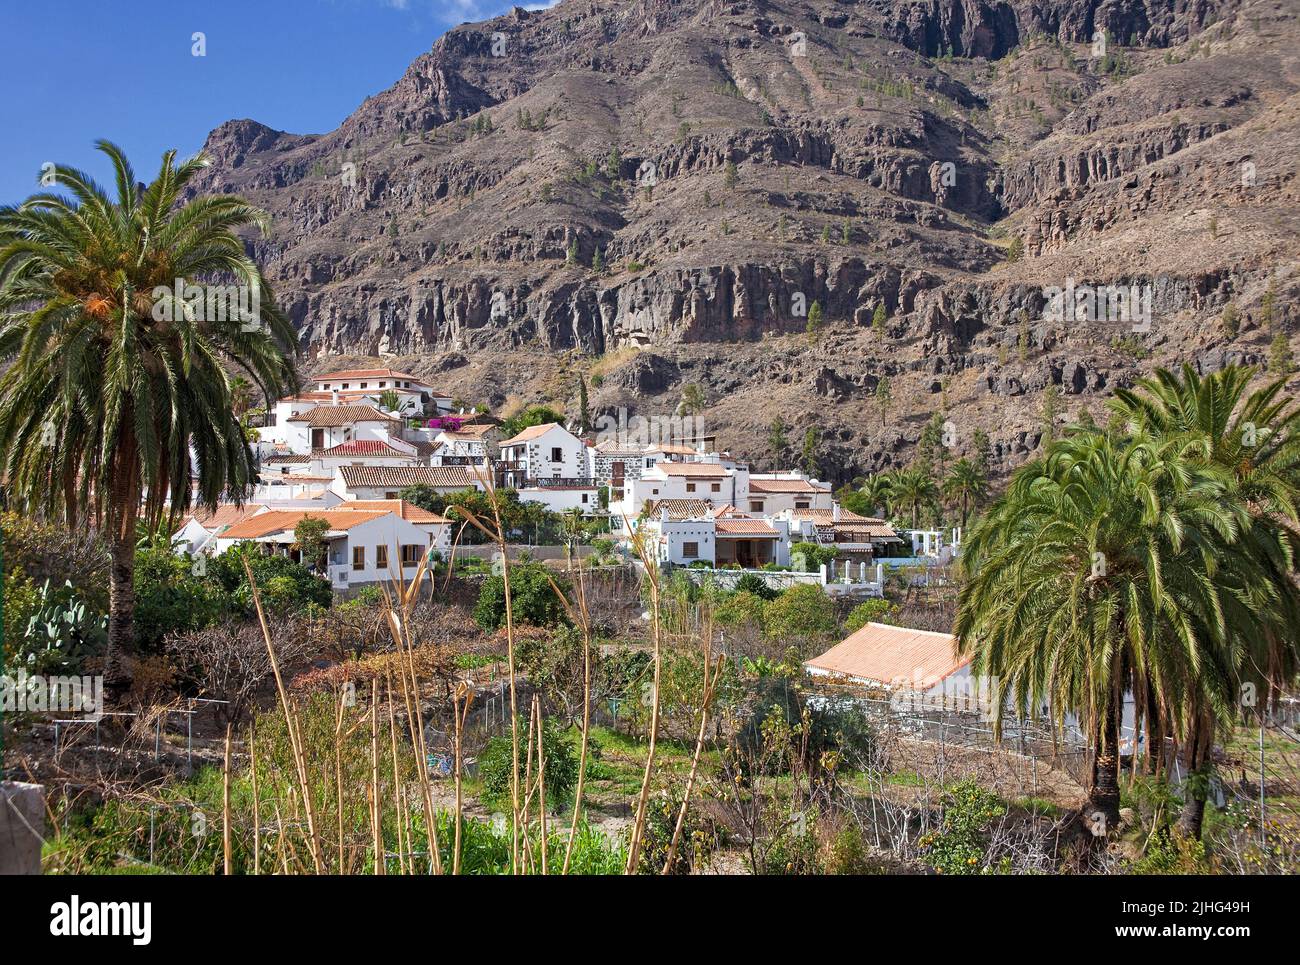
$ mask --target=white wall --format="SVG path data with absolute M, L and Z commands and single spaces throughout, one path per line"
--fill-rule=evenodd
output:
M 579 489 L 569 488 L 555 488 L 537 487 L 517 490 L 521 501 L 534 502 L 544 505 L 548 510 L 561 513 L 577 508 L 587 513 L 601 510 L 596 487 Z

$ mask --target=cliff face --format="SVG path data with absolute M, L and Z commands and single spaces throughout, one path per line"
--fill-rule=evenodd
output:
M 958 424 L 961 449 L 977 427 L 990 433 L 1003 469 L 1026 457 L 1041 431 L 1039 394 L 1056 384 L 1072 416 L 1153 365 L 1189 359 L 1204 367 L 1263 359 L 1273 328 L 1288 330 L 1299 214 L 1295 200 L 1300 91 L 1295 20 L 1278 0 L 807 0 L 608 0 L 565 0 L 552 9 L 460 26 L 439 39 L 389 90 L 368 99 L 334 132 L 308 136 L 277 132 L 250 120 L 228 121 L 208 137 L 213 165 L 199 189 L 241 192 L 273 214 L 274 233 L 248 242 L 274 283 L 316 368 L 377 354 L 437 379 L 468 402 L 576 404 L 576 375 L 594 376 L 592 408 L 671 413 L 686 382 L 704 389 L 712 431 L 739 453 L 765 454 L 774 418 L 791 427 L 790 460 L 810 428 L 823 473 L 839 479 L 907 461 L 924 420 L 940 409 Z M 1146 286 L 1152 298 L 1149 328 L 1116 321 L 1056 323 L 1045 317 L 1045 289 L 1072 281 Z M 882 416 L 870 395 L 887 375 L 895 402 Z M 1216 321 L 1231 300 L 1242 318 L 1235 336 Z M 815 301 L 825 321 L 810 334 L 807 311 Z

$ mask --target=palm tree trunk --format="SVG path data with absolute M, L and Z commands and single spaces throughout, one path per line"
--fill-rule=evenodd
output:
M 1096 749 L 1093 761 L 1091 785 L 1088 798 L 1088 814 L 1098 812 L 1104 816 L 1106 831 L 1118 828 L 1119 820 L 1120 788 L 1119 783 L 1119 710 L 1112 696 L 1098 723 L 1096 738 Z
M 105 664 L 105 688 L 111 702 L 119 703 L 131 685 L 131 672 L 125 661 L 134 647 L 134 581 L 135 546 L 133 537 L 124 537 L 114 532 L 110 548 L 108 643 Z
M 1177 824 L 1177 833 L 1190 840 L 1199 840 L 1202 832 L 1208 790 L 1205 769 L 1209 756 L 1210 741 L 1209 728 L 1204 718 L 1197 718 L 1183 755 L 1184 770 L 1183 793 L 1183 804 Z

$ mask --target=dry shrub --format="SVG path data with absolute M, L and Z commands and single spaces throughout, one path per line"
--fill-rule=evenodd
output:
M 202 696 L 229 703 L 217 706 L 216 715 L 219 722 L 237 724 L 242 720 L 260 686 L 272 676 L 273 669 L 261 628 L 254 622 L 226 622 L 195 631 L 170 635 L 164 642 L 165 652 L 181 674 L 194 682 Z M 281 666 L 300 664 L 309 651 L 309 636 L 300 620 L 288 619 L 271 623 L 271 634 Z
M 360 689 L 374 680 L 399 679 L 403 674 L 410 676 L 407 652 L 394 651 L 367 655 L 358 660 L 349 660 L 329 667 L 314 669 L 293 678 L 288 685 L 291 690 L 301 693 L 335 692 L 350 682 Z M 455 650 L 449 647 L 435 644 L 423 644 L 410 651 L 410 658 L 418 680 L 440 680 L 449 685 L 456 675 Z

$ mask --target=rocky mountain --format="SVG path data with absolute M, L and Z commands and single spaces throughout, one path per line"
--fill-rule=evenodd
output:
M 577 411 L 577 377 L 588 380 L 592 410 L 671 415 L 690 383 L 702 389 L 707 430 L 762 467 L 799 458 L 805 439 L 823 474 L 838 481 L 906 462 L 933 412 L 952 422 L 959 454 L 985 429 L 999 470 L 1012 469 L 1038 445 L 1046 410 L 1062 423 L 1084 409 L 1101 418 L 1104 395 L 1155 365 L 1187 360 L 1205 370 L 1233 361 L 1265 363 L 1276 334 L 1296 327 L 1300 36 L 1294 0 L 563 0 L 554 7 L 455 27 L 332 133 L 296 136 L 240 119 L 213 130 L 205 147 L 215 161 L 199 189 L 240 192 L 272 213 L 273 234 L 248 240 L 299 330 L 313 368 L 324 371 L 376 356 L 434 379 L 453 395 L 500 410 L 539 400 Z M 1102 319 L 1053 311 L 1052 289 L 1114 284 L 1136 297 Z M 785 424 L 785 450 L 772 452 L 770 425 Z M 888 377 L 892 403 L 882 410 L 873 393 Z

